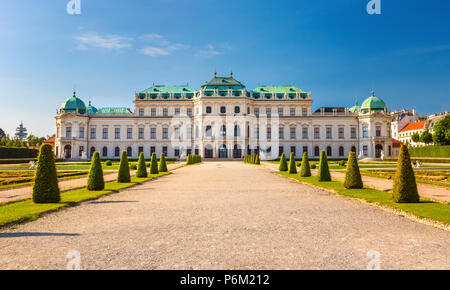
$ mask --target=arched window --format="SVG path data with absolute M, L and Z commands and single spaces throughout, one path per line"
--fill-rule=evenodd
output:
M 220 135 L 220 136 L 225 137 L 226 135 L 226 127 L 225 125 L 221 126 Z
M 319 156 L 320 154 L 320 150 L 318 146 L 315 146 L 314 150 L 314 154 L 315 156 Z
M 90 153 L 91 158 L 96 150 L 95 147 L 91 147 L 90 152 Z
M 127 147 L 127 156 L 130 157 L 132 156 L 132 147 Z
M 340 146 L 339 149 L 339 156 L 342 156 L 340 157 L 344 156 L 344 147 Z
M 206 137 L 211 137 L 212 135 L 212 127 L 210 126 L 206 126 Z
M 237 125 L 235 125 L 234 130 L 234 135 L 235 137 L 239 137 L 240 135 L 240 127 Z
M 108 148 L 107 147 L 103 147 L 102 151 L 102 155 L 103 157 L 107 157 L 108 153 Z
M 240 107 L 239 106 L 235 106 L 234 111 L 237 115 L 238 114 L 240 113 Z
M 115 147 L 115 157 L 119 157 L 120 155 L 120 148 L 119 147 Z
M 327 149 L 327 156 L 332 156 L 332 150 L 331 146 L 328 146 Z

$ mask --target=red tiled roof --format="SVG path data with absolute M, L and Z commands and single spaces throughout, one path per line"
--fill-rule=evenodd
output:
M 401 142 L 397 140 L 392 138 L 392 146 L 395 147 L 400 147 L 401 146 Z
M 43 142 L 45 144 L 49 144 L 53 146 L 55 145 L 55 137 L 53 137 Z
M 423 129 L 425 125 L 426 121 L 424 120 L 425 121 L 413 122 L 415 123 L 410 123 L 404 128 L 399 132 L 403 132 L 407 131 Z

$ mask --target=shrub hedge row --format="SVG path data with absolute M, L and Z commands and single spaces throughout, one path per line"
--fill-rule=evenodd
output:
M 25 158 L 37 158 L 39 151 L 36 149 L 21 148 L 9 147 L 0 147 L 0 159 L 4 159 Z
M 411 157 L 433 157 L 446 158 L 450 158 L 450 146 L 424 146 L 422 147 L 413 147 L 409 148 L 409 153 Z
M 197 163 L 201 163 L 202 161 L 202 159 L 200 155 L 193 155 L 189 154 L 187 158 L 186 164 L 189 165 L 195 164 Z
M 248 155 L 244 157 L 244 163 L 259 165 L 260 163 L 259 155 L 257 154 L 250 154 L 252 155 Z

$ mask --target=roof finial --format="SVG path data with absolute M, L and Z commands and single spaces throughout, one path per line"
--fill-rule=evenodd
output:
M 231 69 L 230 73 L 230 77 L 233 77 L 233 71 Z
M 372 96 L 374 97 L 375 96 L 374 93 L 374 89 L 372 89 Z

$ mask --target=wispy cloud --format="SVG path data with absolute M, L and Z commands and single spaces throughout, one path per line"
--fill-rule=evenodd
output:
M 108 49 L 112 49 L 119 50 L 125 48 L 132 47 L 131 41 L 134 39 L 117 35 L 101 35 L 95 32 L 89 32 L 73 37 L 77 43 L 77 49 L 82 50 L 87 50 L 92 47 Z
M 224 54 L 232 50 L 232 48 L 231 46 L 227 44 L 223 44 L 217 45 L 208 44 L 206 48 L 199 51 L 198 55 L 204 57 L 211 57 Z
M 192 46 L 188 45 L 179 43 L 172 43 L 163 36 L 159 34 L 147 34 L 138 38 L 141 40 L 150 43 L 151 45 L 145 47 L 139 50 L 141 54 L 153 57 L 164 56 L 170 55 L 175 51 L 188 49 Z

